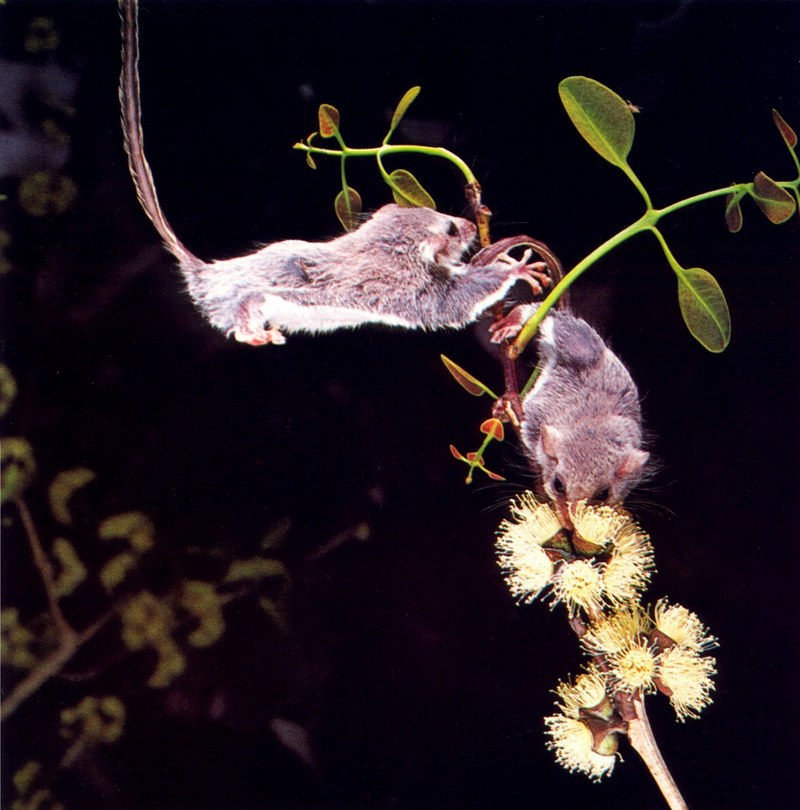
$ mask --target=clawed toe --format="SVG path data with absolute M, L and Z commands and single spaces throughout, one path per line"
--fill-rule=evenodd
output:
M 287 342 L 285 336 L 277 329 L 273 328 L 268 330 L 260 330 L 255 332 L 236 330 L 234 334 L 235 339 L 239 342 L 254 346 L 260 346 L 269 344 L 278 345 L 283 345 Z

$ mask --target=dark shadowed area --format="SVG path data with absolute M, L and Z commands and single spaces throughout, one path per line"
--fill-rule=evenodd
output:
M 552 712 L 553 688 L 583 661 L 561 608 L 515 606 L 494 559 L 493 540 L 510 496 L 533 483 L 514 438 L 491 448 L 487 463 L 508 481 L 463 483 L 465 471 L 447 449 L 476 450 L 491 403 L 461 391 L 438 360 L 443 353 L 498 390 L 502 371 L 485 338 L 486 322 L 461 332 L 423 334 L 368 328 L 318 337 L 290 336 L 287 346 L 254 348 L 225 339 L 201 319 L 133 194 L 118 121 L 119 25 L 113 3 L 11 1 L 0 7 L 0 182 L 2 227 L 7 235 L 2 283 L 3 355 L 20 389 L 1 432 L 31 442 L 38 474 L 24 496 L 45 546 L 66 536 L 90 573 L 62 607 L 78 630 L 105 614 L 124 593 L 166 594 L 186 580 L 220 581 L 233 559 L 279 559 L 288 575 L 225 605 L 225 635 L 210 647 L 183 646 L 187 671 L 162 689 L 149 687 L 156 654 L 126 650 L 115 617 L 3 724 L 3 807 L 15 800 L 11 776 L 30 760 L 40 761 L 51 791 L 67 808 L 173 809 L 284 808 L 603 808 L 653 810 L 665 806 L 641 762 L 623 743 L 624 761 L 599 786 L 559 768 L 545 747 L 543 717 Z M 568 74 L 594 77 L 640 108 L 631 163 L 659 206 L 756 175 L 791 181 L 796 170 L 770 116 L 771 107 L 800 129 L 800 5 L 788 2 L 175 2 L 144 2 L 140 22 L 145 145 L 165 212 L 182 241 L 203 259 L 230 257 L 277 239 L 335 236 L 339 163 L 320 159 L 314 173 L 291 145 L 316 129 L 319 103 L 338 106 L 348 144 L 378 145 L 397 101 L 412 84 L 423 88 L 395 140 L 446 146 L 468 162 L 482 183 L 495 239 L 524 231 L 546 241 L 568 268 L 641 213 L 636 189 L 579 138 L 560 105 L 556 85 Z M 676 282 L 655 240 L 640 237 L 595 265 L 574 288 L 573 304 L 610 342 L 637 380 L 659 472 L 629 503 L 655 544 L 657 571 L 647 599 L 667 596 L 697 612 L 720 640 L 716 698 L 700 719 L 679 724 L 664 697 L 647 702 L 657 739 L 693 810 L 778 810 L 799 806 L 797 605 L 800 217 L 777 227 L 745 200 L 743 231 L 729 235 L 718 199 L 666 219 L 663 227 L 679 262 L 712 271 L 726 292 L 733 320 L 732 344 L 721 356 L 705 352 L 686 331 L 676 302 Z M 31 625 L 47 606 L 14 503 L 3 512 L 2 603 Z M 155 526 L 155 544 L 115 595 L 96 582 L 112 550 L 97 534 L 101 519 L 131 510 L 145 513 Z M 88 695 L 116 695 L 127 707 L 123 737 L 63 759 L 71 743 L 59 735 L 59 713 Z M 411 158 L 390 165 L 414 170 L 446 213 L 466 213 L 460 178 L 448 164 Z M 60 525 L 48 508 L 48 487 L 59 472 L 79 467 L 97 474 L 70 502 L 74 525 Z M 40 209 L 20 201 L 24 180 L 39 169 L 73 181 Z M 347 168 L 370 210 L 391 200 L 372 161 Z M 3 667 L 4 697 L 25 672 Z

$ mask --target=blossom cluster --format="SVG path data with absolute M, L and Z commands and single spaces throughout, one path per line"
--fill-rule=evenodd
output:
M 598 780 L 612 771 L 617 757 L 618 735 L 627 731 L 625 706 L 649 693 L 660 692 L 668 696 L 679 721 L 698 717 L 700 711 L 711 703 L 716 662 L 708 653 L 718 643 L 695 614 L 662 598 L 649 612 L 638 604 L 654 567 L 652 546 L 648 537 L 626 511 L 616 507 L 589 505 L 583 502 L 570 506 L 571 530 L 565 530 L 554 508 L 526 492 L 511 504 L 512 517 L 501 524 L 497 541 L 498 560 L 513 596 L 527 604 L 549 590 L 553 604 L 565 603 L 572 618 L 583 613 L 588 621 L 581 620 L 581 646 L 592 661 L 574 682 L 560 683 L 556 690 L 558 713 L 545 719 L 549 746 L 560 765 Z
M 497 547 L 499 561 L 512 594 L 523 603 L 530 603 L 548 588 L 551 592 L 554 605 L 563 601 L 572 613 L 577 607 L 595 615 L 605 606 L 618 607 L 635 601 L 647 585 L 654 566 L 652 546 L 648 537 L 625 511 L 605 506 L 591 506 L 582 501 L 571 508 L 570 515 L 574 527 L 573 540 L 566 551 L 562 539 L 564 530 L 556 512 L 550 504 L 540 502 L 528 491 L 511 504 L 512 519 L 503 521 L 498 534 Z

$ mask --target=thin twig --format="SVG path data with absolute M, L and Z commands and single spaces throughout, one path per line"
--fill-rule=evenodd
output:
M 670 810 L 688 810 L 688 806 L 682 796 L 659 750 L 645 710 L 643 697 L 635 697 L 633 703 L 636 717 L 628 722 L 628 735 L 631 745 L 641 757 L 666 800 Z
M 483 202 L 481 186 L 476 181 L 466 185 L 465 194 L 478 230 L 479 241 L 481 248 L 487 248 L 491 243 L 489 224 L 492 212 Z M 518 381 L 515 361 L 508 350 L 509 343 L 507 340 L 501 354 L 501 361 L 504 379 L 504 400 L 509 403 L 518 423 L 521 412 Z M 494 304 L 491 309 L 493 321 L 497 322 L 504 317 L 503 301 Z M 511 420 L 516 428 L 515 420 Z
M 58 674 L 70 659 L 77 653 L 79 649 L 99 631 L 116 613 L 117 609 L 113 608 L 84 630 L 78 633 L 73 630 L 71 635 L 63 636 L 57 649 L 43 660 L 20 681 L 0 704 L 0 722 L 8 717 L 28 698 L 33 694 L 48 680 Z
M 47 599 L 49 612 L 59 634 L 64 639 L 76 637 L 76 632 L 66 619 L 60 607 L 56 593 L 55 578 L 50 560 L 43 547 L 30 511 L 22 498 L 17 498 L 16 503 L 23 526 L 30 545 L 34 563 L 40 575 Z

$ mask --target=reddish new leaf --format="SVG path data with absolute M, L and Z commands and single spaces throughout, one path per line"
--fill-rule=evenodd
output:
M 321 137 L 326 138 L 333 137 L 339 130 L 340 115 L 338 110 L 331 105 L 323 104 L 319 108 L 318 114 L 320 130 Z
M 493 438 L 498 441 L 503 441 L 504 437 L 504 428 L 502 422 L 496 418 L 490 418 L 482 423 L 480 427 L 481 432 L 492 437 Z
M 795 211 L 796 206 L 795 201 L 791 195 L 763 172 L 759 172 L 754 179 L 751 195 L 768 220 L 774 224 L 780 224 L 787 221 Z
M 731 233 L 736 233 L 740 231 L 742 227 L 743 221 L 742 213 L 740 204 L 741 194 L 731 194 L 726 199 L 725 218 L 728 229 Z
M 773 108 L 772 113 L 773 120 L 787 146 L 793 150 L 797 145 L 798 141 L 798 137 L 794 130 L 789 125 L 778 112 L 778 111 Z
M 442 361 L 448 370 L 461 387 L 473 396 L 482 396 L 484 393 L 495 399 L 499 398 L 489 388 L 444 355 L 440 355 Z
M 463 461 L 467 460 L 457 449 L 454 445 L 450 444 L 449 447 L 451 453 L 455 459 Z

